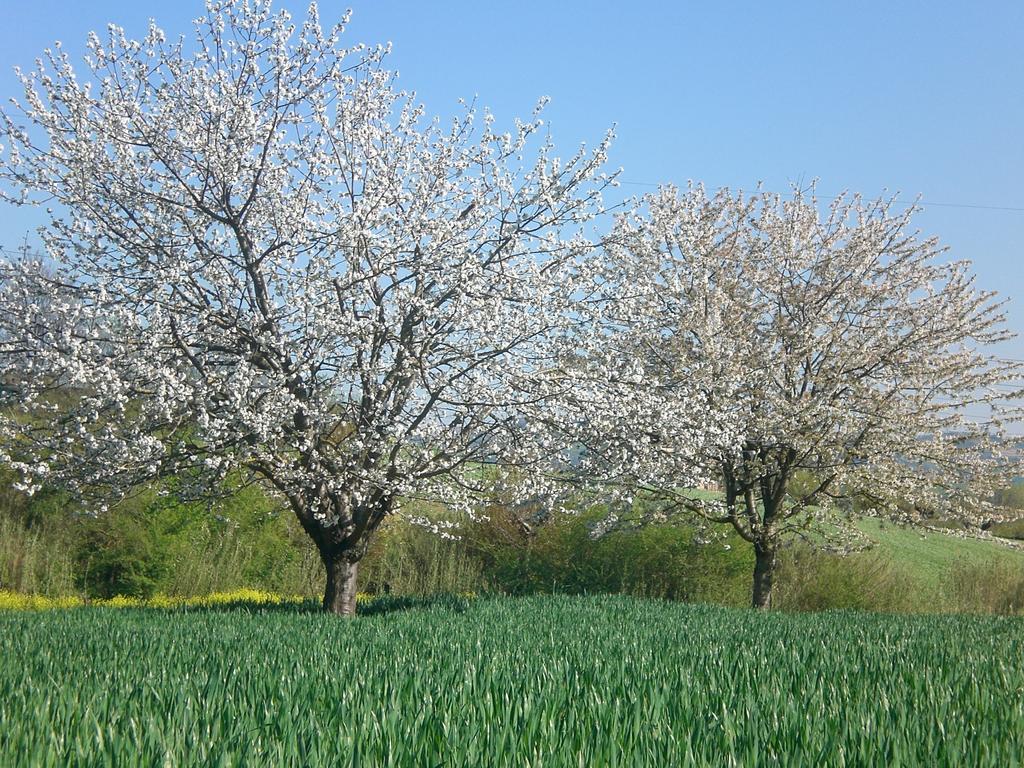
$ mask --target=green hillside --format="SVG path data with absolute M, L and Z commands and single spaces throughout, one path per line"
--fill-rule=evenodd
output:
M 937 589 L 955 566 L 979 567 L 996 566 L 1024 569 L 1024 551 L 1001 541 L 965 538 L 959 536 L 901 526 L 874 518 L 867 518 L 858 522 L 858 528 L 877 544 L 877 551 L 891 557 L 893 561 L 917 578 L 923 586 Z

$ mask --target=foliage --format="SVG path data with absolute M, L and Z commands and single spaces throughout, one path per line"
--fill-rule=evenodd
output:
M 750 556 L 735 538 L 704 543 L 696 527 L 684 525 L 648 526 L 630 530 L 617 530 L 601 536 L 595 535 L 607 513 L 600 506 L 583 513 L 560 515 L 540 526 L 531 535 L 524 532 L 515 513 L 501 509 L 490 509 L 488 521 L 471 526 L 466 533 L 467 550 L 480 562 L 483 581 L 491 590 L 516 595 L 543 593 L 591 594 L 616 593 L 675 600 L 740 605 L 749 587 Z
M 1017 519 L 993 524 L 988 531 L 994 536 L 1002 538 L 1024 540 L 1024 519 Z
M 62 595 L 73 594 L 76 590 L 76 562 L 72 537 L 52 525 L 39 525 L 27 526 L 23 520 L 7 511 L 0 511 L 0 589 L 10 589 L 31 594 Z
M 1024 510 L 1024 481 L 1018 480 L 1009 486 L 997 489 L 993 496 L 993 503 L 999 506 L 1019 510 Z
M 143 598 L 156 594 L 195 596 L 250 587 L 290 594 L 312 595 L 323 590 L 323 576 L 319 559 L 295 519 L 256 486 L 224 489 L 215 503 L 184 502 L 173 493 L 174 482 L 166 482 L 138 492 L 101 515 L 89 516 L 73 503 L 50 510 L 47 492 L 30 497 L 12 491 L 10 507 L 0 511 L 0 589 L 31 595 L 76 596 L 91 600 L 120 596 Z M 386 522 L 373 538 L 363 565 L 363 581 L 370 592 L 409 595 L 473 591 L 480 587 L 479 565 L 456 539 L 439 537 L 428 529 L 398 516 Z
M 950 609 L 967 613 L 1024 614 L 1024 562 L 1014 562 L 992 559 L 987 561 L 977 562 L 962 558 L 955 562 L 943 577 L 943 591 Z
M 894 612 L 919 612 L 945 608 L 945 602 L 931 602 L 922 598 L 920 582 L 907 562 L 895 560 L 886 553 L 875 550 L 842 556 L 824 552 L 805 545 L 784 548 L 780 553 L 776 606 L 784 610 L 817 611 L 836 609 L 852 609 Z
M 0 751 L 12 765 L 127 764 L 458 766 L 697 765 L 1015 765 L 1024 760 L 1024 672 L 1020 665 L 1024 621 L 1010 618 L 900 617 L 852 612 L 760 615 L 745 611 L 623 598 L 535 597 L 456 602 L 388 612 L 341 624 L 317 613 L 288 610 L 163 612 L 107 609 L 0 615 Z
M 396 516 L 386 521 L 374 536 L 361 566 L 360 580 L 364 590 L 378 595 L 387 594 L 414 596 L 479 591 L 483 584 L 480 564 L 467 549 L 464 540 L 439 536 L 427 528 Z M 427 510 L 435 519 L 450 520 L 456 516 L 435 510 Z M 414 513 L 419 505 L 410 505 Z
M 750 552 L 734 537 L 703 539 L 699 529 L 684 524 L 617 529 L 597 538 L 593 535 L 605 518 L 600 506 L 580 515 L 560 515 L 525 532 L 517 510 L 490 509 L 487 521 L 462 526 L 462 540 L 446 539 L 398 516 L 387 521 L 375 537 L 363 562 L 363 588 L 372 594 L 404 597 L 439 593 L 490 592 L 519 595 L 557 592 L 583 594 L 616 592 L 678 600 L 740 605 L 749 589 Z M 173 504 L 157 494 L 136 496 L 133 503 L 100 518 L 84 517 L 71 508 L 32 510 L 34 503 L 49 504 L 46 494 L 29 499 L 15 495 L 6 515 L 0 516 L 0 590 L 41 598 L 96 601 L 104 594 L 126 595 L 126 589 L 104 590 L 94 574 L 84 580 L 75 564 L 87 562 L 86 550 L 98 528 L 116 539 L 123 527 L 136 527 L 133 515 L 165 514 L 186 524 L 155 521 L 157 560 L 171 564 L 151 592 L 176 598 L 195 597 L 249 587 L 274 593 L 313 596 L 323 590 L 319 560 L 292 516 L 274 513 L 274 503 L 251 487 L 226 496 L 213 511 L 202 505 Z M 790 611 L 850 607 L 889 611 L 1005 611 L 1018 604 L 1012 594 L 1013 575 L 1024 569 L 1024 553 L 990 540 L 969 539 L 864 519 L 858 526 L 874 546 L 864 554 L 842 557 L 787 546 L 780 552 L 778 605 Z M 128 564 L 142 559 L 143 553 L 126 546 L 119 552 Z
M 102 515 L 89 515 L 74 501 L 46 489 L 30 497 L 14 490 L 0 478 L 0 496 L 7 500 L 0 513 L 0 588 L 23 593 L 57 596 L 76 594 L 89 598 L 120 596 L 146 597 L 158 592 L 174 595 L 197 595 L 257 585 L 264 589 L 311 594 L 322 587 L 322 577 L 316 573 L 319 563 L 294 519 L 256 486 L 237 487 L 229 478 L 213 504 L 183 501 L 176 492 L 177 484 L 173 479 L 141 488 Z

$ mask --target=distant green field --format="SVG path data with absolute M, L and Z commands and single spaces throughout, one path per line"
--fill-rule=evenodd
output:
M 900 525 L 877 518 L 867 517 L 859 520 L 856 525 L 874 544 L 877 553 L 889 559 L 914 578 L 926 590 L 937 590 L 955 565 L 986 567 L 995 564 L 1024 569 L 1024 549 L 1016 548 L 1013 541 L 962 537 L 943 533 L 939 531 Z M 721 498 L 720 493 L 694 489 L 692 495 L 702 498 Z M 1004 525 L 1004 529 L 1011 530 L 1011 525 Z M 723 526 L 724 530 L 731 531 L 730 526 Z M 737 546 L 744 546 L 742 542 L 737 542 Z
M 865 518 L 858 523 L 858 528 L 877 544 L 879 552 L 883 553 L 916 577 L 927 588 L 938 588 L 943 578 L 957 562 L 979 566 L 990 565 L 994 563 L 1011 564 L 1024 569 L 1024 550 L 1014 548 L 1003 543 L 978 539 L 967 539 L 934 531 L 905 527 L 871 518 Z
M 1024 762 L 1024 619 L 936 616 L 897 616 L 860 613 L 772 614 L 617 597 L 534 597 L 441 602 L 427 608 L 386 611 L 349 621 L 295 608 L 259 611 L 80 608 L 39 613 L 0 612 L 0 765 L 124 765 L 538 766 L 835 765 L 1010 766 Z

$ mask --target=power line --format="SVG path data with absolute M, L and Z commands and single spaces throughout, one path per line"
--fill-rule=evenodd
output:
M 20 257 L 29 256 L 41 259 L 48 259 L 50 258 L 49 254 L 40 251 L 29 249 L 12 249 L 0 246 L 0 254 L 8 256 L 18 256 Z

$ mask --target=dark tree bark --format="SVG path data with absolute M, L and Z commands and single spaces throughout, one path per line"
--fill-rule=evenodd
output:
M 309 513 L 310 506 L 301 497 L 292 496 L 293 506 L 304 529 L 316 545 L 326 573 L 326 583 L 323 601 L 324 611 L 340 616 L 349 617 L 355 616 L 358 566 L 367 549 L 371 536 L 392 508 L 393 499 L 389 497 L 374 500 L 372 504 L 348 506 L 340 499 L 332 498 L 330 510 L 335 518 L 334 522 L 325 526 Z
M 752 594 L 752 607 L 761 610 L 768 610 L 771 606 L 775 571 L 777 563 L 777 554 L 775 546 L 755 543 L 755 563 Z
M 755 553 L 755 564 L 752 583 L 751 604 L 754 609 L 765 610 L 771 609 L 778 550 L 780 543 L 779 522 L 785 520 L 797 507 L 785 507 L 785 501 L 791 480 L 792 468 L 796 455 L 791 449 L 783 449 L 782 454 L 776 455 L 749 442 L 744 448 L 743 463 L 736 465 L 724 461 L 721 468 L 727 508 L 727 516 L 711 519 L 715 522 L 729 522 L 741 537 L 753 546 Z
M 356 604 L 358 561 L 345 555 L 337 556 L 321 553 L 326 573 L 326 586 L 323 601 L 324 610 L 333 614 L 346 617 L 354 617 L 356 610 Z

